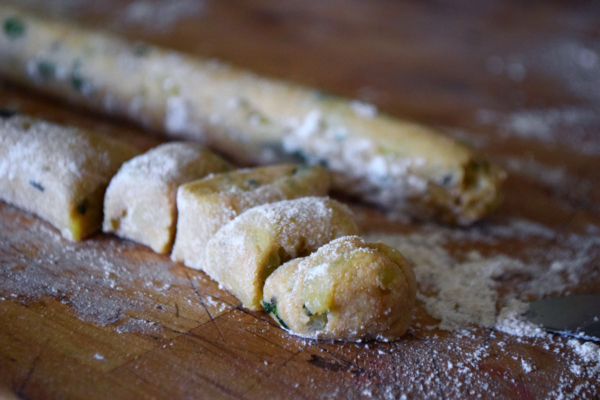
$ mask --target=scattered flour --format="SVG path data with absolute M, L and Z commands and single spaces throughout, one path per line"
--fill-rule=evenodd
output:
M 600 362 L 600 348 L 598 345 L 588 342 L 582 344 L 577 340 L 573 339 L 568 341 L 568 345 L 586 362 Z M 600 368 L 600 365 L 596 366 Z
M 600 205 L 593 199 L 592 195 L 595 189 L 595 184 L 591 179 L 587 179 L 569 171 L 566 166 L 556 165 L 548 165 L 539 161 L 532 157 L 506 157 L 496 160 L 499 164 L 513 176 L 518 176 L 522 177 L 528 181 L 541 185 L 557 201 L 562 205 L 575 208 L 579 208 L 584 207 L 590 210 L 600 210 Z
M 539 63 L 542 67 L 544 72 L 555 78 L 567 89 L 573 94 L 583 99 L 596 103 L 600 103 L 600 46 L 598 42 L 590 37 L 590 40 L 584 41 L 562 40 L 551 42 L 545 46 L 536 54 L 530 55 L 531 62 Z
M 141 333 L 151 335 L 160 333 L 160 329 L 154 322 L 150 321 L 146 321 L 141 319 L 131 318 L 115 328 L 118 333 Z
M 140 311 L 154 306 L 155 300 L 151 297 L 158 293 L 165 293 L 178 285 L 189 287 L 190 280 L 170 273 L 171 262 L 167 259 L 143 260 L 129 257 L 128 253 L 139 245 L 127 241 L 107 240 L 101 237 L 77 243 L 65 241 L 57 231 L 44 222 L 34 217 L 31 226 L 19 221 L 28 214 L 0 202 L 1 211 L 5 216 L 0 233 L 0 246 L 12 249 L 3 256 L 3 261 L 0 265 L 0 296 L 33 300 L 45 295 L 56 297 L 73 308 L 81 319 L 88 320 L 100 325 L 114 324 L 125 318 L 127 310 Z M 198 299 L 194 296 L 189 299 L 196 304 Z M 139 287 L 145 287 L 148 291 L 141 291 Z
M 521 315 L 526 312 L 528 307 L 528 304 L 515 299 L 511 299 L 506 307 L 503 307 L 497 318 L 496 325 L 496 329 L 509 334 L 522 337 L 532 337 L 547 338 L 551 335 L 546 332 L 543 328 L 524 319 L 525 318 Z
M 205 9 L 206 3 L 204 0 L 172 0 L 168 1 L 146 0 L 136 0 L 127 6 L 122 17 L 123 22 L 132 23 L 140 26 L 149 31 L 167 31 L 173 27 L 181 20 L 187 18 L 201 16 Z
M 596 128 L 600 120 L 600 112 L 594 109 L 575 107 L 570 107 L 539 109 L 524 109 L 505 114 L 489 110 L 479 110 L 476 117 L 479 122 L 484 125 L 496 125 L 500 135 L 506 137 L 516 137 L 528 140 L 534 140 L 552 148 L 565 147 L 577 152 L 588 155 L 600 155 L 600 145 L 596 138 Z
M 532 158 L 509 157 L 504 159 L 502 164 L 509 172 L 521 174 L 533 180 L 538 181 L 548 186 L 557 187 L 565 186 L 577 179 L 577 178 L 568 173 L 564 167 L 546 165 L 539 162 Z
M 381 241 L 397 248 L 414 264 L 419 287 L 418 296 L 428 313 L 440 320 L 438 328 L 452 330 L 454 337 L 462 337 L 460 347 L 452 343 L 439 352 L 430 352 L 441 364 L 446 357 L 453 360 L 429 376 L 421 372 L 410 372 L 415 379 L 448 379 L 439 383 L 446 398 L 459 398 L 465 396 L 461 386 L 471 388 L 470 395 L 486 398 L 493 397 L 486 374 L 481 375 L 481 369 L 492 352 L 486 341 L 471 348 L 463 343 L 482 335 L 475 332 L 477 325 L 492 328 L 489 339 L 493 340 L 501 332 L 509 334 L 504 340 L 527 345 L 536 344 L 553 355 L 559 365 L 564 365 L 557 374 L 551 391 L 546 398 L 569 399 L 592 398 L 598 394 L 600 375 L 600 353 L 598 345 L 553 336 L 538 326 L 522 319 L 529 300 L 554 294 L 567 293 L 583 282 L 599 280 L 600 236 L 594 228 L 584 235 L 558 233 L 542 225 L 521 219 L 512 219 L 503 224 L 493 225 L 481 224 L 466 231 L 425 224 L 417 233 L 393 234 L 371 233 L 365 238 L 370 241 Z M 504 342 L 496 339 L 493 352 L 512 358 L 519 363 L 523 374 L 540 373 L 534 360 L 514 353 Z M 511 254 L 489 252 L 490 245 L 496 248 L 511 248 Z M 432 326 L 421 327 L 415 324 L 414 330 L 422 332 L 431 330 Z M 421 387 L 418 392 L 425 397 L 436 398 L 439 394 L 424 393 Z M 518 387 L 520 381 L 515 377 L 507 380 Z M 525 243 L 539 243 L 539 249 L 533 249 Z M 573 383 L 576 376 L 579 383 Z
M 570 292 L 582 281 L 600 280 L 600 271 L 596 265 L 600 257 L 600 236 L 593 233 L 586 235 L 556 233 L 542 225 L 519 219 L 514 219 L 503 225 L 487 226 L 483 225 L 463 231 L 427 224 L 420 232 L 403 235 L 369 234 L 366 239 L 372 241 L 381 241 L 399 249 L 415 266 L 415 271 L 420 288 L 418 295 L 429 314 L 440 320 L 439 329 L 456 330 L 472 324 L 492 328 L 521 337 L 548 338 L 549 334 L 539 327 L 523 320 L 521 315 L 526 309 L 526 301 L 555 294 Z M 484 247 L 486 243 L 496 246 L 511 243 L 514 254 L 493 254 L 484 257 L 477 249 Z M 518 243 L 527 241 L 540 242 L 540 249 L 519 249 Z M 452 247 L 468 245 L 472 250 L 465 254 L 453 255 Z
M 353 111 L 359 116 L 363 118 L 370 119 L 376 117 L 378 112 L 377 107 L 372 104 L 354 100 L 350 102 L 350 106 Z
M 523 57 L 518 55 L 512 55 L 504 59 L 498 56 L 490 56 L 486 61 L 486 67 L 487 71 L 494 75 L 506 74 L 507 77 L 513 81 L 517 82 L 521 82 L 527 77 L 527 70 L 523 61 Z

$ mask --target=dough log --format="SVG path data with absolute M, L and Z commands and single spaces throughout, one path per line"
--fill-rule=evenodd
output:
M 68 24 L 40 19 L 0 5 L 0 22 L 4 28 L 0 35 L 0 74 L 20 83 L 94 110 L 124 117 L 156 131 L 163 131 L 169 136 L 200 141 L 238 161 L 254 164 L 268 164 L 293 160 L 322 165 L 334 173 L 333 185 L 336 190 L 386 208 L 404 212 L 422 218 L 434 218 L 460 224 L 468 224 L 478 219 L 496 205 L 504 172 L 480 159 L 468 148 L 432 129 L 378 113 L 375 106 L 326 95 L 319 91 L 283 81 L 264 78 L 219 62 L 189 56 L 143 44 L 127 42 L 109 34 L 89 31 Z

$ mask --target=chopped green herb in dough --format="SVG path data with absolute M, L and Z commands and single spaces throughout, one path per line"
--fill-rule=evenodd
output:
M 272 314 L 276 313 L 276 305 L 273 301 L 273 303 L 268 303 L 264 301 L 262 301 L 262 304 L 264 308 L 267 313 Z
M 285 322 L 280 318 L 277 312 L 277 305 L 275 299 L 271 299 L 271 302 L 269 303 L 262 301 L 262 304 L 266 312 L 273 315 L 277 320 L 282 328 L 286 330 L 289 330 L 289 328 Z
M 42 192 L 44 192 L 45 188 L 39 183 L 32 180 L 30 180 L 29 183 L 31 186 L 38 190 Z
M 255 188 L 259 186 L 260 186 L 258 180 L 254 179 L 248 179 L 245 183 L 246 186 L 250 188 Z
M 6 35 L 11 39 L 15 39 L 21 36 L 25 33 L 25 26 L 21 20 L 15 17 L 9 17 L 4 21 L 3 28 Z
M 45 80 L 53 79 L 55 75 L 56 68 L 55 65 L 47 61 L 42 60 L 37 63 L 37 69 L 40 76 Z
M 296 151 L 288 154 L 291 161 L 299 163 L 306 163 L 308 159 L 306 155 L 303 151 L 299 150 Z
M 133 54 L 139 57 L 142 57 L 149 53 L 151 49 L 147 44 L 137 42 L 139 43 L 134 43 L 133 48 Z
M 449 185 L 453 182 L 453 178 L 452 174 L 447 174 L 443 176 L 441 184 L 444 186 L 448 186 Z
M 77 91 L 81 93 L 84 82 L 84 81 L 80 74 L 81 62 L 80 60 L 76 60 L 73 65 L 73 69 L 72 70 L 70 79 L 72 87 Z

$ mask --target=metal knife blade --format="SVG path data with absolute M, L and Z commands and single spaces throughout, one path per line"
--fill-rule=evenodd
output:
M 550 332 L 556 333 L 567 336 L 571 336 L 586 340 L 600 341 L 600 293 L 596 294 L 570 295 L 562 297 L 546 298 L 529 303 L 529 309 L 524 315 L 525 318 L 534 323 L 540 325 Z

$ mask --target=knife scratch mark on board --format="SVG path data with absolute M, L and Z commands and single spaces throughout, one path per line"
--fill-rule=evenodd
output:
M 190 283 L 191 287 L 196 295 L 202 306 L 207 313 L 211 321 L 215 327 L 219 335 L 219 339 L 223 341 L 225 341 L 222 333 L 216 323 L 213 317 L 207 307 L 202 297 L 199 293 L 192 280 L 189 274 L 186 271 L 186 275 Z

